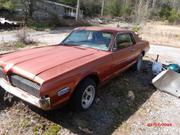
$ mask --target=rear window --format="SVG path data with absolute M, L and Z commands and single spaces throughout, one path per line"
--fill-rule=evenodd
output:
M 130 34 L 128 33 L 126 34 L 121 34 L 117 35 L 116 40 L 116 47 L 117 49 L 121 49 L 129 47 L 132 45 L 133 45 L 133 39 L 132 39 Z

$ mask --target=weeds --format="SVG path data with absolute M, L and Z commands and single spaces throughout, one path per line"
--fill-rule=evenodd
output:
M 140 30 L 140 26 L 136 25 L 134 25 L 132 29 L 132 31 L 137 32 L 141 31 Z
M 26 45 L 22 42 L 21 42 L 17 41 L 19 42 L 14 42 L 14 46 L 17 48 L 24 48 Z
M 27 23 L 27 27 L 31 28 L 32 29 L 39 31 L 42 31 L 48 28 L 50 28 L 49 24 L 47 23 L 43 23 L 37 22 L 31 19 L 29 19 Z
M 59 125 L 53 124 L 54 125 L 50 125 L 50 126 L 46 132 L 45 131 L 43 135 L 57 135 L 61 128 Z
M 19 124 L 20 127 L 24 128 L 28 127 L 29 123 L 29 120 L 25 118 L 26 119 L 21 120 Z
M 44 125 L 38 124 L 34 126 L 33 131 L 34 135 L 39 135 L 41 132 L 42 134 L 43 126 Z
M 32 40 L 29 35 L 26 29 L 26 27 L 24 27 L 17 33 L 16 37 L 17 36 L 19 42 L 20 42 L 27 45 L 29 44 L 33 44 L 36 42 Z

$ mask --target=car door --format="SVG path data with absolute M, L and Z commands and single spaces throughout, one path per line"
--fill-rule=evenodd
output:
M 113 68 L 114 72 L 118 72 L 123 70 L 127 68 L 132 65 L 132 64 L 136 62 L 136 52 L 135 41 L 134 41 L 131 33 L 118 33 L 115 40 L 114 46 L 112 50 L 113 50 L 112 57 L 113 55 Z

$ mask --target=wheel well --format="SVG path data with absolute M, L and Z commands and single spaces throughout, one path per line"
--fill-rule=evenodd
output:
M 75 88 L 75 89 L 73 93 L 75 92 L 77 88 L 82 82 L 88 78 L 90 78 L 94 80 L 97 86 L 99 85 L 100 81 L 98 76 L 94 74 L 91 74 L 87 76 L 80 80 Z M 73 95 L 73 94 L 72 93 L 72 95 Z
M 93 74 L 89 74 L 91 75 L 88 75 L 79 81 L 76 87 L 77 89 L 78 85 L 79 85 L 85 80 L 88 78 L 90 78 L 94 80 L 97 86 L 99 85 L 100 81 L 97 75 Z
M 94 80 L 97 86 L 100 82 L 100 81 L 97 75 L 93 74 L 91 74 L 87 76 L 82 79 L 81 80 L 78 84 L 80 84 L 80 83 L 88 78 L 90 78 Z

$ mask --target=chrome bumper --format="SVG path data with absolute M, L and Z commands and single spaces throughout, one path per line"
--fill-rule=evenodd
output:
M 14 87 L 7 82 L 2 78 L 0 78 L 0 85 L 3 89 L 9 93 L 10 93 L 15 96 L 35 106 L 44 110 L 49 110 L 50 108 L 50 99 L 48 98 L 38 98 L 18 88 Z

